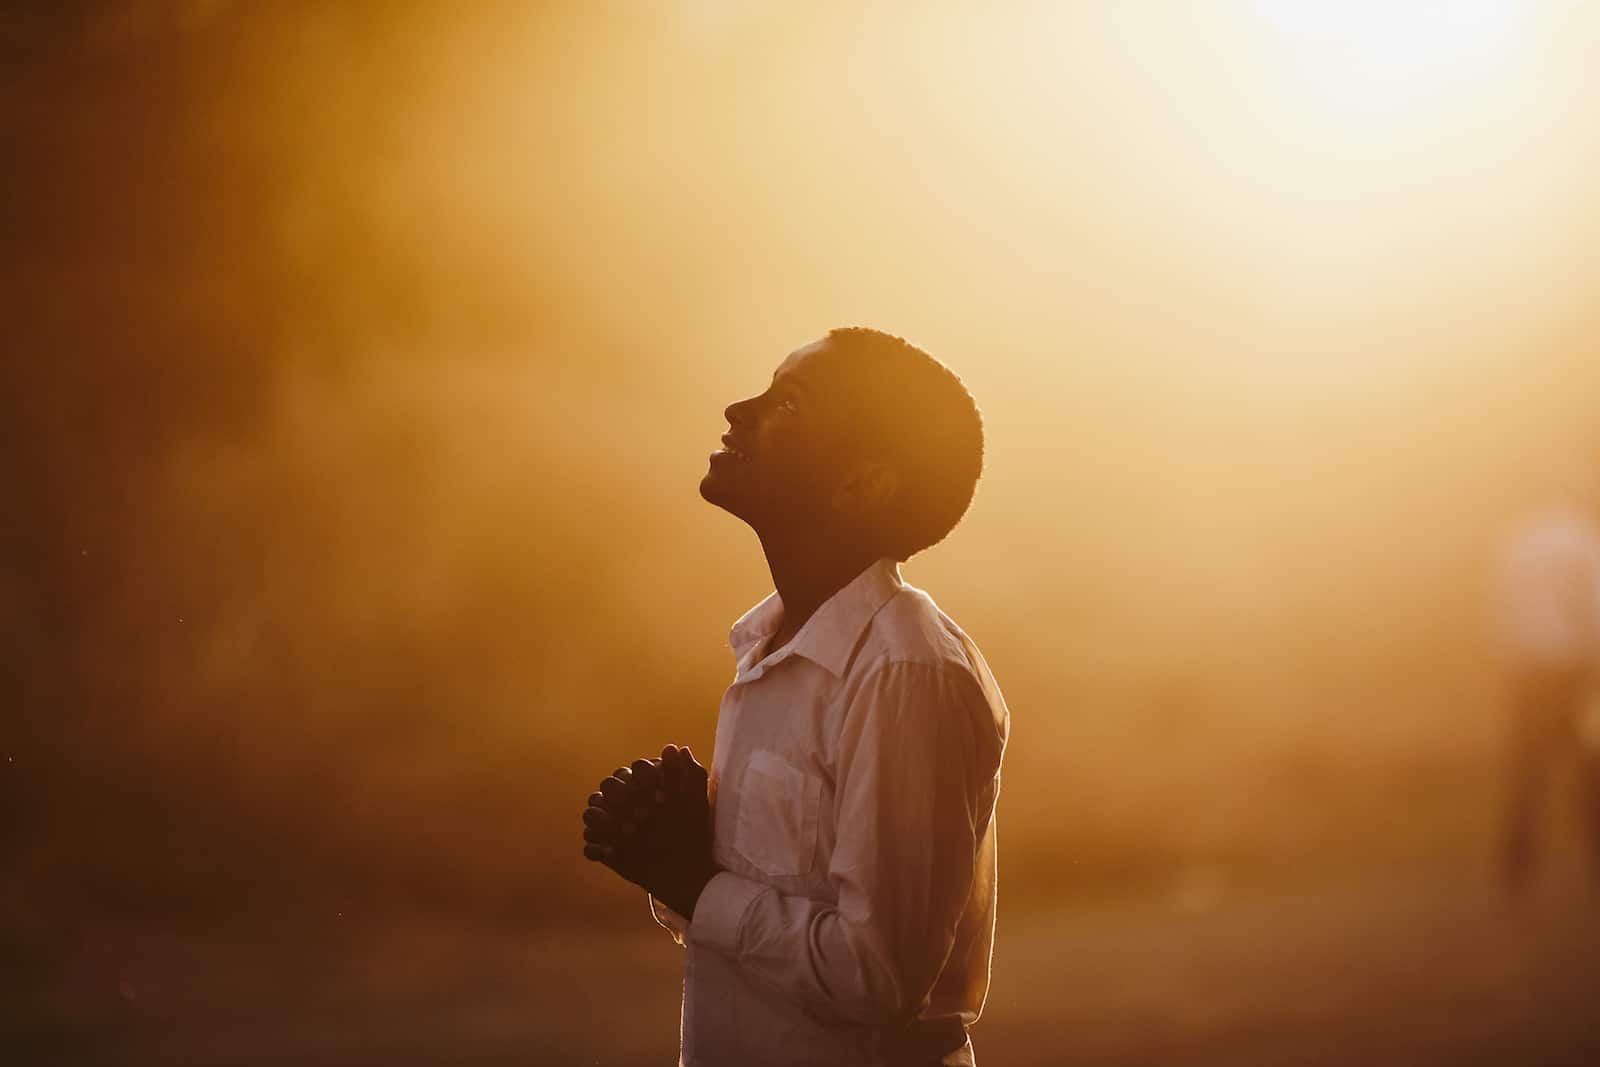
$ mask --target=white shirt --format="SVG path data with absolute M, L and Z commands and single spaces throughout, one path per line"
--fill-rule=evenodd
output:
M 1594 658 L 1600 651 L 1600 531 L 1593 520 L 1577 509 L 1561 507 L 1548 510 L 1530 519 L 1513 538 L 1503 569 L 1501 597 L 1505 636 L 1514 657 L 1525 662 L 1574 665 Z
M 987 994 L 996 902 L 995 806 L 1010 717 L 1000 692 L 976 645 L 921 591 L 902 582 L 895 562 L 882 559 L 825 602 L 783 649 L 757 659 L 782 620 L 782 602 L 773 593 L 739 620 L 729 635 L 738 670 L 722 701 L 710 777 L 714 859 L 721 869 L 700 895 L 691 924 L 653 901 L 655 914 L 687 947 L 682 1024 L 682 1062 L 689 1067 L 816 1065 L 878 1067 L 888 1063 L 893 1040 L 916 1020 L 976 1021 Z M 970 1042 L 944 1063 L 973 1064 Z

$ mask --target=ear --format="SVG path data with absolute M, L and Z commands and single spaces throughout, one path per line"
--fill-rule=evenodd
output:
M 900 485 L 900 473 L 889 464 L 878 461 L 865 461 L 855 466 L 836 489 L 832 501 L 835 509 L 844 515 L 859 516 L 872 513 L 887 504 L 898 492 Z

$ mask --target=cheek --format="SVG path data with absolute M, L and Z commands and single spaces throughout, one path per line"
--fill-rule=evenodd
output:
M 790 492 L 801 492 L 812 495 L 825 491 L 831 483 L 834 459 L 828 451 L 824 443 L 805 433 L 786 427 L 774 427 L 762 437 L 760 454 L 769 473 Z

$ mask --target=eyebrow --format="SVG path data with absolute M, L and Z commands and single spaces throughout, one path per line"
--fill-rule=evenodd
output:
M 812 393 L 811 387 L 794 374 L 780 375 L 775 373 L 771 383 L 771 387 L 776 387 L 790 388 L 800 392 Z

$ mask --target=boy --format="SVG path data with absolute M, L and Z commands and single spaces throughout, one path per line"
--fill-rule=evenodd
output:
M 681 1053 L 685 1065 L 973 1065 L 966 1027 L 978 1018 L 987 992 L 995 913 L 996 847 L 993 816 L 1010 717 L 999 690 L 975 644 L 923 592 L 901 582 L 897 563 L 939 541 L 960 521 L 972 498 L 983 461 L 982 417 L 964 385 L 947 367 L 904 340 L 873 330 L 849 327 L 794 352 L 779 366 L 767 391 L 726 408 L 729 429 L 700 486 L 701 496 L 751 525 L 760 540 L 776 590 L 735 624 L 730 637 L 738 672 L 722 701 L 710 772 L 685 748 L 667 746 L 659 760 L 640 760 L 605 779 L 584 813 L 586 854 L 648 890 L 656 916 L 687 949 Z

